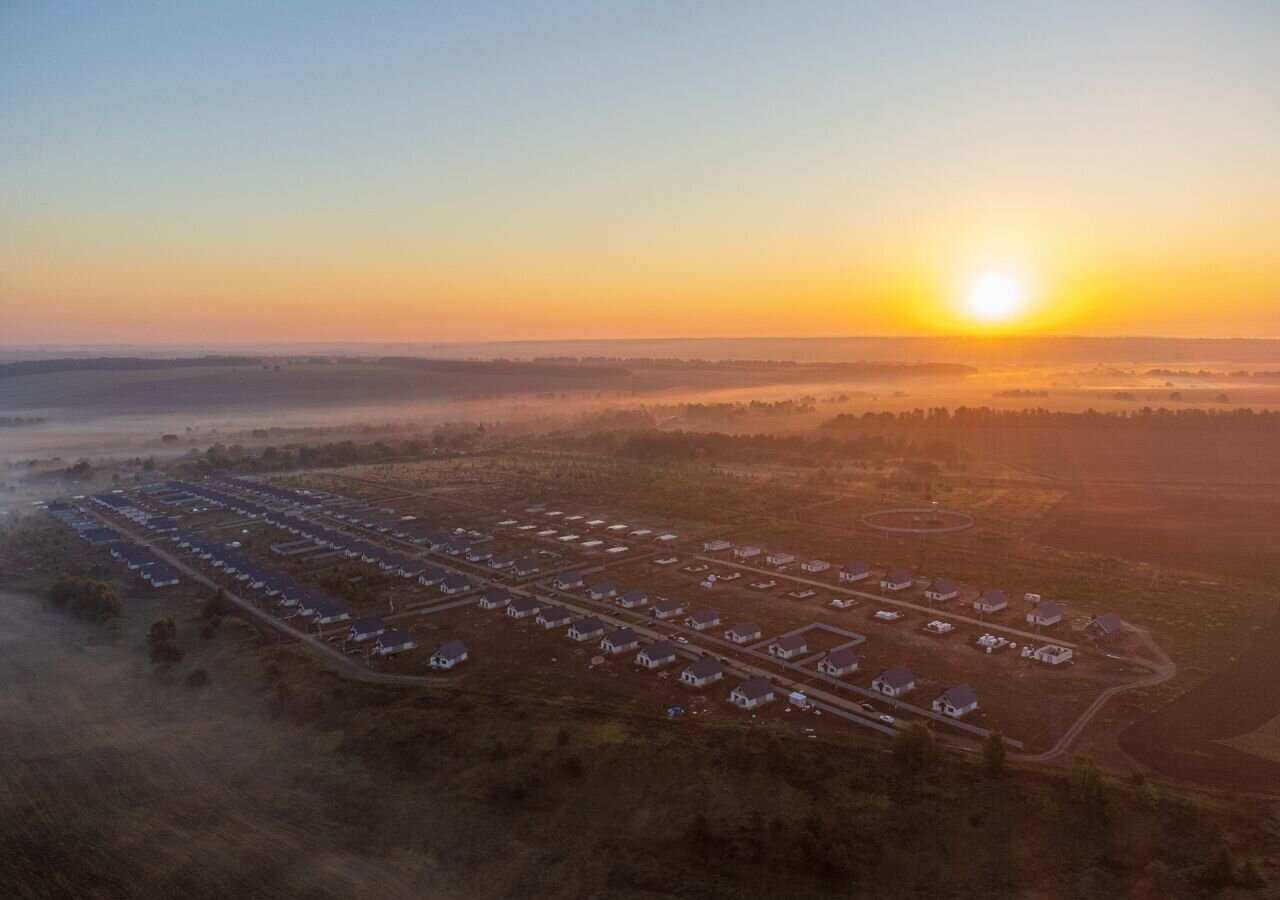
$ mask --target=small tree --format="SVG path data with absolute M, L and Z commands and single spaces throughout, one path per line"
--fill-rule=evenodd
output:
M 226 616 L 230 611 L 230 602 L 224 589 L 218 588 L 206 601 L 202 609 L 202 616 L 207 619 Z
M 989 778 L 996 779 L 1004 776 L 1006 762 L 1006 748 L 1002 733 L 996 729 L 988 733 L 983 749 L 984 771 Z
M 924 769 L 935 762 L 937 758 L 937 751 L 932 733 L 926 726 L 919 722 L 913 722 L 900 730 L 895 740 L 894 755 L 905 768 L 912 771 Z
M 155 621 L 150 627 L 147 638 L 150 657 L 153 664 L 160 665 L 171 665 L 180 661 L 184 657 L 184 652 L 177 643 L 176 625 L 172 618 L 164 617 Z
M 1072 795 L 1081 805 L 1096 806 L 1101 804 L 1104 798 L 1104 785 L 1101 773 L 1094 758 L 1090 754 L 1078 753 L 1074 758 L 1068 777 Z

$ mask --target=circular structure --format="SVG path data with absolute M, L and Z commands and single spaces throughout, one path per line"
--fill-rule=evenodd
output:
M 873 511 L 862 516 L 861 521 L 866 526 L 879 531 L 894 533 L 919 534 L 937 534 L 963 531 L 973 526 L 974 520 L 971 516 L 956 511 L 942 509 L 936 506 L 930 507 L 889 508 Z

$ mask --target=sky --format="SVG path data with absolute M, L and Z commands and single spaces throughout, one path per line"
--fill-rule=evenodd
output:
M 1280 2 L 960 2 L 452 3 L 0 2 L 0 346 L 45 343 L 496 339 L 677 336 L 813 336 L 1007 332 L 1280 337 Z

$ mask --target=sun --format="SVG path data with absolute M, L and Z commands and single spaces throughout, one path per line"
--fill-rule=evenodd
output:
M 967 285 L 962 300 L 961 307 L 966 317 L 975 322 L 988 325 L 1000 325 L 1016 321 L 1027 309 L 1028 291 L 1025 283 L 1015 275 L 1002 271 L 990 271 L 977 276 Z

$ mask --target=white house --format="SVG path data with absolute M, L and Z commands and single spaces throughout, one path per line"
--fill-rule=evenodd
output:
M 807 652 L 807 641 L 803 634 L 782 636 L 769 644 L 768 650 L 770 654 L 782 659 L 791 659 Z
M 997 589 L 990 589 L 982 593 L 974 602 L 974 609 L 984 613 L 994 613 L 1005 609 L 1008 605 L 1007 598 L 1003 590 Z
M 843 647 L 830 650 L 818 664 L 818 670 L 823 673 L 835 677 L 842 677 L 847 674 L 857 671 L 860 665 L 860 659 L 851 647 Z
M 454 639 L 443 644 L 430 657 L 430 667 L 437 669 L 450 669 L 467 660 L 469 654 L 464 644 L 459 640 Z
M 518 597 L 511 601 L 506 610 L 506 615 L 512 618 L 521 619 L 536 615 L 540 612 L 541 604 L 535 599 L 531 597 Z
M 830 605 L 837 609 L 848 609 L 854 607 L 857 602 L 853 597 L 836 596 L 831 600 Z
M 624 627 L 608 634 L 600 642 L 601 649 L 610 654 L 617 654 L 638 647 L 640 643 L 640 636 L 631 627 Z
M 1055 601 L 1044 601 L 1027 613 L 1025 619 L 1030 624 L 1040 626 L 1048 626 L 1056 624 L 1063 619 L 1061 609 Z
M 702 657 L 691 664 L 682 671 L 680 678 L 683 684 L 694 687 L 704 687 L 723 678 L 724 672 L 722 665 L 712 657 Z
M 704 609 L 692 614 L 684 619 L 684 625 L 697 631 L 702 631 L 714 626 L 718 626 L 721 622 L 718 612 L 712 609 Z
M 1110 641 L 1122 634 L 1124 627 L 1123 621 L 1115 613 L 1107 613 L 1100 616 L 1093 616 L 1083 631 L 1090 637 L 1102 641 Z
M 496 570 L 502 570 L 513 567 L 515 561 L 513 556 L 509 554 L 495 554 L 490 558 L 489 563 L 490 567 Z
M 569 624 L 572 619 L 573 615 L 569 610 L 564 607 L 553 607 L 541 611 L 536 620 L 538 624 L 548 629 Z
M 729 698 L 732 703 L 745 709 L 753 709 L 775 699 L 773 684 L 767 679 L 761 676 L 754 676 L 741 683 L 731 693 Z
M 601 637 L 604 632 L 604 625 L 598 617 L 590 616 L 573 623 L 567 630 L 567 636 L 574 640 L 579 642 Z
M 440 585 L 442 593 L 449 595 L 464 593 L 472 589 L 469 579 L 464 574 L 451 574 L 444 578 Z
M 935 579 L 925 592 L 925 597 L 929 600 L 939 602 L 943 602 L 954 599 L 960 594 L 957 586 L 951 579 Z
M 649 669 L 656 669 L 675 661 L 676 653 L 674 646 L 666 641 L 657 641 L 642 649 L 635 659 L 637 664 Z
M 386 630 L 382 617 L 367 617 L 352 622 L 348 630 L 348 640 L 359 642 L 375 638 L 383 634 Z
M 614 585 L 610 582 L 601 582 L 592 586 L 589 590 L 590 597 L 594 600 L 602 600 L 614 597 L 616 596 L 616 590 Z
M 536 560 L 528 557 L 523 557 L 516 560 L 512 565 L 513 574 L 517 577 L 521 578 L 531 576 L 539 573 L 540 569 L 539 565 Z
M 959 719 L 978 708 L 978 698 L 976 693 L 966 682 L 948 689 L 932 702 L 932 710 L 952 718 Z
M 766 564 L 773 566 L 781 566 L 790 564 L 795 561 L 795 556 L 787 552 L 776 551 L 766 555 Z
M 915 688 L 915 678 L 908 666 L 899 664 L 886 670 L 876 677 L 871 684 L 871 689 L 886 696 L 895 698 L 900 697 Z
M 733 552 L 734 556 L 740 559 L 750 559 L 759 556 L 762 552 L 759 547 L 751 546 L 736 547 Z
M 663 597 L 656 600 L 653 605 L 651 612 L 654 617 L 663 620 L 671 619 L 683 612 L 685 606 L 680 601 L 670 598 Z
M 839 581 L 844 582 L 856 582 L 866 580 L 870 575 L 870 570 L 868 564 L 862 561 L 852 561 L 846 563 L 841 569 L 839 573 Z
M 430 587 L 438 585 L 443 581 L 447 574 L 444 570 L 437 567 L 427 567 L 418 575 L 418 583 L 423 586 Z
M 703 552 L 717 552 L 729 549 L 732 545 L 729 541 L 721 539 L 717 539 L 703 542 Z
M 388 656 L 416 648 L 416 644 L 409 632 L 401 630 L 396 630 L 385 632 L 378 636 L 374 648 L 375 652 L 382 656 Z
M 321 626 L 351 619 L 350 614 L 345 604 L 340 601 L 326 601 L 318 604 L 315 613 L 315 622 Z
M 568 590 L 582 586 L 583 580 L 581 573 L 577 571 L 569 571 L 558 574 L 555 579 L 554 585 L 557 589 L 564 590 Z
M 907 589 L 911 587 L 913 583 L 913 577 L 909 572 L 903 569 L 896 569 L 888 571 L 880 582 L 880 586 L 883 590 L 894 591 L 899 591 Z
M 761 630 L 759 625 L 749 622 L 745 622 L 735 625 L 723 633 L 725 639 L 737 644 L 745 644 L 751 641 L 760 639 L 761 635 Z
M 802 571 L 812 574 L 824 572 L 831 568 L 831 564 L 827 561 L 814 559 L 804 563 L 801 566 Z
M 504 587 L 491 587 L 486 589 L 479 602 L 481 608 L 489 610 L 504 608 L 510 603 L 512 598 L 509 590 Z
M 648 595 L 644 590 L 634 589 L 625 592 L 618 598 L 617 602 L 620 607 L 627 609 L 633 609 L 641 607 L 648 604 Z

